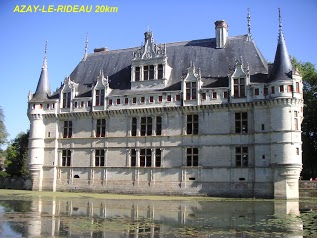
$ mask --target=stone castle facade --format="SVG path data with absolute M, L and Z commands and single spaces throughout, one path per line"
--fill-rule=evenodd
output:
M 302 78 L 292 67 L 280 20 L 279 35 L 274 64 L 268 64 L 252 39 L 250 28 L 247 35 L 229 36 L 227 23 L 222 20 L 215 22 L 215 38 L 163 44 L 155 44 L 152 32 L 147 30 L 144 35 L 144 44 L 140 47 L 117 50 L 97 49 L 92 54 L 87 54 L 87 43 L 84 57 L 71 74 L 56 92 L 50 93 L 47 68 L 46 53 L 37 88 L 34 94 L 30 93 L 28 100 L 28 116 L 30 121 L 29 156 L 29 166 L 32 176 L 34 190 L 103 192 L 248 197 L 298 198 L 298 181 L 302 166 L 301 135 L 301 123 L 303 116 Z

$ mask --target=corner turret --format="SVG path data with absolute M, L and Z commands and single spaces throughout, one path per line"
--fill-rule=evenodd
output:
M 45 51 L 45 52 L 43 64 L 40 76 L 36 90 L 33 96 L 33 99 L 44 100 L 42 99 L 47 99 L 50 94 L 51 94 L 49 82 L 48 78 L 47 63 L 47 59 L 46 55 L 47 53 L 47 42 L 46 40 Z
M 285 40 L 282 28 L 282 24 L 280 10 L 279 8 L 279 34 L 278 43 L 275 56 L 273 67 L 270 77 L 271 82 L 272 81 L 281 80 L 291 80 L 292 78 L 292 66 L 289 54 L 287 49 Z

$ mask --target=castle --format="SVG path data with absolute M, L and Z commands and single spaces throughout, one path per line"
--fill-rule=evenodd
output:
M 248 34 L 239 36 L 229 36 L 227 23 L 223 20 L 215 21 L 215 38 L 160 44 L 155 43 L 152 31 L 144 33 L 144 44 L 140 47 L 116 50 L 104 48 L 95 49 L 94 53 L 88 54 L 86 45 L 84 57 L 58 90 L 51 93 L 49 84 L 46 54 L 35 94 L 28 95 L 28 115 L 30 122 L 29 163 L 33 184 L 33 190 L 103 192 L 122 193 L 223 196 L 230 197 L 261 197 L 295 199 L 299 197 L 298 182 L 302 166 L 301 133 L 301 123 L 303 116 L 302 77 L 293 69 L 286 45 L 280 16 L 278 41 L 274 63 L 269 64 L 254 43 L 250 28 L 250 18 L 248 14 Z

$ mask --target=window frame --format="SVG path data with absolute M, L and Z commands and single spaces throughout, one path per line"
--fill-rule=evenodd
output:
M 103 149 L 95 149 L 95 167 L 104 167 L 105 165 L 105 150 Z
M 235 115 L 235 133 L 238 133 L 243 134 L 248 133 L 248 113 L 246 112 L 236 112 Z
M 71 165 L 71 157 L 72 151 L 68 149 L 63 149 L 62 152 L 62 162 L 61 166 L 64 167 L 70 167 Z
M 199 115 L 197 114 L 188 114 L 190 115 L 186 115 L 186 134 L 189 135 L 195 135 L 199 134 Z
M 236 167 L 249 167 L 249 158 L 248 152 L 249 154 L 249 148 L 246 146 L 243 146 L 239 147 L 235 147 L 235 161 Z
M 63 138 L 72 138 L 73 127 L 72 122 L 73 121 L 63 121 Z
M 101 137 L 105 137 L 106 133 L 106 119 L 97 119 L 96 122 L 96 137 L 101 138 Z
M 187 147 L 186 150 L 186 166 L 189 167 L 198 167 L 199 165 L 199 148 L 197 147 Z

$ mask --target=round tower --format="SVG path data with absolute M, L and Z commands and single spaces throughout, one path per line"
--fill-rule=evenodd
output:
M 45 53 L 44 60 L 41 72 L 36 91 L 34 94 L 29 93 L 28 102 L 28 117 L 30 121 L 29 146 L 28 144 L 29 154 L 28 153 L 29 161 L 29 168 L 31 175 L 33 184 L 31 189 L 41 191 L 42 189 L 43 170 L 42 169 L 44 161 L 44 147 L 45 129 L 45 125 L 43 119 L 44 110 L 43 109 L 45 100 L 47 100 L 50 94 L 50 90 L 48 78 L 47 65 L 46 55 L 47 47 L 46 43 L 45 49 Z
M 279 13 L 279 38 L 272 71 L 270 74 L 270 81 L 269 85 L 271 89 L 270 115 L 271 127 L 271 161 L 274 172 L 274 197 L 286 199 L 299 199 L 299 188 L 298 183 L 302 167 L 301 132 L 302 106 L 303 108 L 302 85 L 302 80 L 300 76 L 293 71 L 291 62 L 286 45 L 282 28 L 281 17 Z

